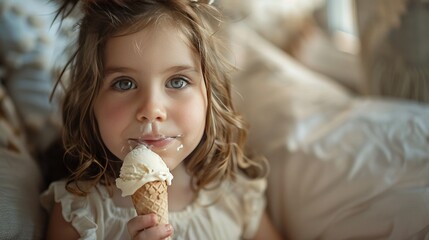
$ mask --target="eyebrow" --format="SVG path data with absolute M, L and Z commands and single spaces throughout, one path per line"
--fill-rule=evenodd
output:
M 104 74 L 107 75 L 108 75 L 119 72 L 125 72 L 134 71 L 133 69 L 126 67 L 109 67 L 105 69 Z
M 197 72 L 197 70 L 194 66 L 188 65 L 177 65 L 179 66 L 174 66 L 166 69 L 164 72 L 164 73 L 173 72 L 189 71 L 193 71 Z
M 164 70 L 163 73 L 176 72 L 187 71 L 191 71 L 198 72 L 196 68 L 194 66 L 188 65 L 176 65 L 178 66 L 173 66 Z M 135 72 L 135 70 L 131 68 L 125 67 L 118 67 L 112 66 L 114 67 L 107 67 L 105 71 L 104 72 L 105 75 L 108 75 L 119 72 Z

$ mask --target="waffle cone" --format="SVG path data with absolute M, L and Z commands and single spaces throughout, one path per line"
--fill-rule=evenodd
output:
M 138 215 L 143 215 L 151 213 L 157 214 L 158 218 L 159 224 L 168 224 L 168 206 L 167 181 L 155 181 L 147 183 L 140 188 L 132 195 L 132 199 L 133 203 Z

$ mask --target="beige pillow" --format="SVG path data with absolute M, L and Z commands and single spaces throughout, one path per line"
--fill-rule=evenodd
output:
M 429 238 L 429 177 L 429 106 L 403 101 L 353 98 L 343 89 L 327 78 L 307 70 L 251 32 L 240 27 L 235 32 L 243 37 L 236 40 L 241 49 L 239 57 L 241 70 L 234 76 L 235 102 L 238 109 L 250 123 L 249 150 L 266 156 L 271 166 L 267 192 L 269 212 L 275 224 L 284 236 L 293 239 L 423 239 Z
M 285 200 L 294 196 L 287 196 L 282 176 L 277 171 L 285 171 L 284 166 L 290 154 L 294 153 L 308 137 L 322 125 L 332 120 L 339 111 L 347 107 L 351 99 L 347 91 L 335 82 L 328 78 L 313 72 L 302 66 L 280 50 L 272 45 L 244 26 L 238 25 L 233 29 L 234 41 L 232 49 L 236 50 L 236 60 L 239 70 L 233 77 L 234 103 L 238 110 L 246 119 L 250 125 L 248 148 L 250 152 L 263 155 L 267 157 L 272 169 L 268 181 L 268 205 L 270 214 L 276 226 L 286 235 L 289 226 L 288 211 Z M 280 166 L 282 169 L 274 169 Z
M 429 239 L 429 147 L 429 107 L 410 102 L 370 99 L 358 99 L 328 122 L 322 125 L 303 142 L 297 151 L 290 155 L 283 161 L 272 162 L 271 187 L 278 190 L 279 194 L 275 196 L 271 192 L 271 209 L 284 215 L 279 219 L 290 235 L 291 239 Z M 284 147 L 271 152 L 268 157 L 279 157 L 287 151 Z

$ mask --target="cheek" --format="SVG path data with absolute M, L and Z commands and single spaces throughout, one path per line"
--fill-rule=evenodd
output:
M 198 81 L 198 85 L 191 85 L 189 89 L 183 90 L 185 91 L 181 98 L 174 106 L 175 117 L 175 121 L 179 121 L 182 129 L 186 135 L 191 136 L 193 141 L 198 141 L 202 138 L 196 139 L 195 138 L 201 137 L 203 132 L 204 132 L 206 115 L 208 103 L 207 96 L 207 90 L 204 81 L 203 77 L 201 75 L 201 79 Z
M 107 125 L 113 126 L 116 124 L 110 125 L 110 123 L 119 123 L 123 121 L 124 117 L 125 115 L 126 117 L 126 112 L 123 107 L 116 107 L 112 105 L 108 106 L 107 104 L 103 106 L 94 112 L 99 123 Z
M 117 148 L 121 143 L 117 141 L 119 141 L 123 126 L 126 120 L 124 116 L 127 116 L 125 108 L 121 107 L 116 104 L 104 101 L 102 101 L 97 103 L 94 107 L 94 113 L 99 127 L 99 131 L 102 139 L 104 143 L 109 149 L 111 151 L 117 155 Z
M 188 132 L 191 132 L 194 138 L 198 138 L 198 143 L 203 134 L 205 127 L 206 116 L 207 108 L 207 103 L 206 98 L 202 97 L 197 101 L 193 102 L 192 104 L 188 104 L 187 108 L 183 110 L 182 118 L 183 124 L 188 130 Z
M 175 109 L 178 118 L 176 118 L 176 124 L 180 124 L 181 133 L 185 136 L 181 140 L 181 147 L 174 149 L 167 155 L 162 156 L 167 165 L 170 169 L 174 169 L 181 162 L 198 146 L 204 133 L 205 127 L 206 111 L 207 107 L 203 104 L 192 104 L 185 108 L 179 109 Z

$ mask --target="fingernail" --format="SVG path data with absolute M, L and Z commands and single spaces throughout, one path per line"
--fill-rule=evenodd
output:
M 166 224 L 165 226 L 166 232 L 172 232 L 173 230 L 172 226 L 170 224 Z

